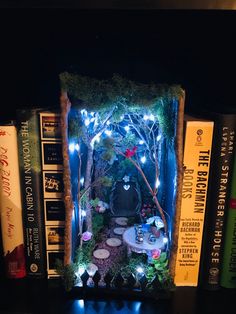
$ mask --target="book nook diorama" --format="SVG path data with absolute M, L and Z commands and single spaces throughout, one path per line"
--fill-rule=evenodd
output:
M 179 213 L 181 198 L 183 134 L 184 92 L 179 85 L 142 84 L 115 75 L 109 80 L 99 80 L 75 74 L 63 73 L 60 75 L 61 87 L 61 123 L 62 137 L 64 198 L 66 214 L 65 227 L 65 243 L 64 264 L 58 263 L 58 271 L 62 276 L 66 289 L 104 289 L 104 291 L 126 291 L 156 296 L 160 291 L 170 291 L 173 287 L 173 279 L 175 266 Z

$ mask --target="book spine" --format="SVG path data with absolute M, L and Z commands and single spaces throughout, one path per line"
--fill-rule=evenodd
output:
M 207 216 L 205 220 L 204 232 L 202 250 L 201 268 L 199 281 L 202 288 L 210 290 L 216 290 L 220 288 L 220 270 L 222 262 L 222 253 L 225 217 L 227 212 L 230 193 L 230 189 L 232 173 L 233 159 L 235 147 L 236 115 L 215 114 L 214 116 L 215 128 L 214 126 L 212 155 L 210 168 L 209 189 L 207 204 Z
M 214 123 L 210 121 L 186 121 L 185 127 L 184 154 L 183 158 L 184 168 L 182 195 L 180 221 L 177 255 L 174 281 L 176 286 L 198 286 L 198 281 L 201 247 L 205 214 L 208 185 L 208 181 L 211 155 L 212 140 Z
M 233 173 L 230 198 L 229 207 L 225 229 L 224 245 L 223 259 L 221 271 L 221 275 L 220 282 L 221 286 L 225 288 L 236 288 L 236 155 L 235 153 Z
M 36 109 L 26 110 L 22 109 L 17 111 L 18 137 L 18 147 L 22 193 L 23 213 L 24 229 L 24 233 L 26 249 L 26 256 L 27 276 L 33 278 L 44 278 L 46 274 L 45 241 L 45 237 L 43 219 L 43 202 L 41 156 L 39 129 L 39 121 L 38 112 Z
M 20 188 L 20 183 L 19 162 L 17 153 L 17 131 L 15 125 L 8 125 L 4 126 L 0 126 L 0 199 L 1 227 L 3 246 L 3 251 L 6 271 L 5 272 L 7 278 L 24 278 L 26 275 L 26 271 L 24 247 L 23 227 L 22 218 L 22 206 Z
M 47 269 L 47 275 L 48 279 L 57 277 L 59 276 L 56 269 L 56 261 L 60 259 L 63 263 L 64 251 L 64 234 L 65 212 L 63 197 L 63 175 L 62 170 L 63 166 L 62 151 L 62 143 L 60 123 L 60 114 L 55 112 L 42 112 L 39 114 L 40 118 L 40 133 L 42 162 L 43 186 L 44 208 L 44 218 L 46 241 Z

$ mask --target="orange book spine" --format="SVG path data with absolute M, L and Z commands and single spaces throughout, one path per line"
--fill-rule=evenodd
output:
M 198 282 L 203 232 L 205 215 L 209 173 L 210 165 L 212 141 L 214 123 L 211 121 L 193 120 L 185 120 L 184 156 L 183 158 L 184 168 L 183 183 L 181 207 L 178 241 L 178 245 L 176 265 L 174 282 L 176 286 L 197 286 Z

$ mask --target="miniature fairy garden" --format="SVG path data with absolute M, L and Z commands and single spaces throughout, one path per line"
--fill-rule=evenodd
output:
M 184 92 L 179 86 L 137 83 L 115 75 L 109 80 L 99 80 L 75 74 L 62 73 L 60 77 L 61 81 L 61 118 L 64 170 L 63 168 L 64 198 L 66 211 L 65 232 L 65 251 L 64 264 L 58 265 L 58 271 L 62 276 L 67 290 L 77 287 L 103 289 L 129 288 L 131 290 L 144 291 L 169 290 L 173 285 L 173 267 L 175 260 L 181 185 L 181 158 L 182 144 L 181 131 L 183 118 Z

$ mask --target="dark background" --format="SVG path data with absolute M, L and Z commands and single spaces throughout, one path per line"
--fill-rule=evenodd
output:
M 115 72 L 132 79 L 143 82 L 170 83 L 180 84 L 186 91 L 186 111 L 209 109 L 236 111 L 235 97 L 236 49 L 236 11 L 218 10 L 130 10 L 80 9 L 61 6 L 61 8 L 0 8 L 0 90 L 1 94 L 0 109 L 0 121 L 15 118 L 16 108 L 36 106 L 59 108 L 59 73 L 65 70 L 76 70 L 80 73 L 98 78 L 108 78 Z M 179 289 L 171 300 L 138 302 L 129 302 L 122 300 L 115 302 L 91 299 L 84 302 L 84 312 L 101 313 L 105 305 L 108 307 L 106 313 L 188 313 L 226 313 L 233 304 L 235 291 L 206 292 L 190 288 Z M 74 299 L 68 300 L 61 288 L 52 290 L 49 282 L 8 281 L 2 280 L 4 276 L 4 268 L 1 260 L 0 267 L 0 313 L 75 313 L 81 310 L 79 300 Z
M 103 79 L 108 78 L 114 73 L 118 73 L 128 78 L 142 82 L 173 83 L 180 84 L 186 91 L 186 111 L 201 110 L 206 107 L 223 111 L 235 109 L 236 38 L 236 11 L 228 10 L 120 10 L 60 8 L 1 8 L 0 13 L 0 51 L 1 99 L 0 120 L 15 118 L 15 109 L 26 106 L 59 107 L 59 73 L 65 70 L 75 70 L 79 73 Z

